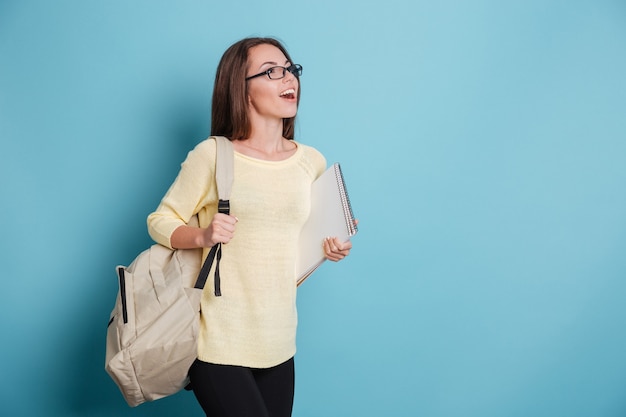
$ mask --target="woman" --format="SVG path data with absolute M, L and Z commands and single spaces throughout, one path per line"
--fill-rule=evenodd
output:
M 294 392 L 294 363 L 296 327 L 296 279 L 294 269 L 298 235 L 309 213 L 311 183 L 325 170 L 326 160 L 317 150 L 294 141 L 294 126 L 300 95 L 301 66 L 294 63 L 281 43 L 271 38 L 248 38 L 235 43 L 224 54 L 218 66 L 213 93 L 211 134 L 225 136 L 232 140 L 235 153 L 233 186 L 230 199 L 231 215 L 217 213 L 217 193 L 214 178 L 215 142 L 207 139 L 189 153 L 178 176 L 156 211 L 148 217 L 149 232 L 155 241 L 172 248 L 206 248 L 221 242 L 223 253 L 220 265 L 221 297 L 216 297 L 210 289 L 203 292 L 198 357 L 190 370 L 191 383 L 196 397 L 207 416 L 291 416 Z M 338 262 L 350 253 L 351 243 L 332 238 L 322 242 L 327 259 Z M 200 228 L 186 226 L 188 220 L 197 212 Z M 213 288 L 212 273 L 204 288 Z

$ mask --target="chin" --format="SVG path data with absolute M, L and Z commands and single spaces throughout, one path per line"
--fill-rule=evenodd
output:
M 283 117 L 285 118 L 292 118 L 296 116 L 298 110 L 297 105 L 295 108 L 290 111 L 285 112 L 286 116 Z

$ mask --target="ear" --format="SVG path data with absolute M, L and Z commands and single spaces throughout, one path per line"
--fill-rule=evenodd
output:
M 256 113 L 256 110 L 255 105 L 253 100 L 249 95 L 248 97 L 245 113 L 246 113 L 246 117 L 249 121 L 251 117 L 251 116 Z

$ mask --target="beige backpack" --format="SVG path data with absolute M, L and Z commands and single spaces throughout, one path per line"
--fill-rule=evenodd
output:
M 179 391 L 188 384 L 188 370 L 197 356 L 197 341 L 201 295 L 214 259 L 217 257 L 215 276 L 215 295 L 219 297 L 219 260 L 221 256 L 221 244 L 214 245 L 201 268 L 201 249 L 175 250 L 156 244 L 140 254 L 128 267 L 118 266 L 119 290 L 114 308 L 111 314 L 107 331 L 105 369 L 118 386 L 128 404 L 133 407 L 145 402 L 169 396 Z M 230 193 L 233 176 L 233 152 L 232 143 L 224 137 L 213 137 L 217 143 L 216 172 L 220 212 L 228 214 Z M 189 225 L 197 225 L 197 219 L 195 215 Z

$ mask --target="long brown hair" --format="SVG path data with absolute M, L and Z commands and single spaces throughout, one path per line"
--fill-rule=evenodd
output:
M 269 44 L 275 46 L 283 53 L 290 63 L 294 63 L 284 47 L 278 40 L 271 38 L 262 38 L 257 37 L 242 39 L 228 48 L 223 55 L 219 63 L 215 79 L 212 104 L 211 135 L 225 136 L 233 140 L 244 139 L 248 138 L 251 132 L 250 122 L 247 111 L 248 107 L 248 88 L 246 78 L 248 66 L 248 53 L 251 48 L 263 44 Z M 288 139 L 294 139 L 295 117 L 283 119 L 283 136 Z M 298 104 L 300 99 L 300 88 L 298 88 Z

